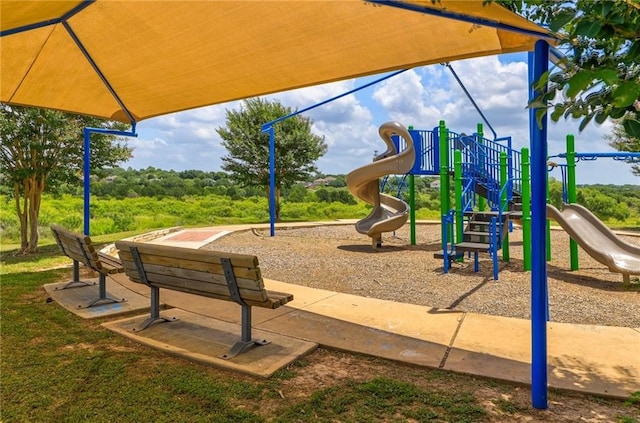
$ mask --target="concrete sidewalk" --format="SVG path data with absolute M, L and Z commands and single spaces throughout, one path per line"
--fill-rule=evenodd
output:
M 265 279 L 266 289 L 294 294 L 294 301 L 276 310 L 254 309 L 252 326 L 259 337 L 272 338 L 270 346 L 254 348 L 239 358 L 225 361 L 219 357 L 240 335 L 241 308 L 236 304 L 167 290 L 161 290 L 161 301 L 170 308 L 162 313 L 167 317 L 180 317 L 182 324 L 160 324 L 141 332 L 131 332 L 131 328 L 146 316 L 138 316 L 105 323 L 106 327 L 132 339 L 192 359 L 265 377 L 318 346 L 366 354 L 410 364 L 529 384 L 531 367 L 531 322 L 526 320 L 439 309 L 326 291 Z M 640 328 L 607 327 L 557 323 L 548 323 L 548 382 L 550 387 L 624 398 L 640 389 Z M 235 226 L 180 230 L 154 242 L 198 248 L 226 231 L 268 228 L 268 225 L 239 225 Z M 128 291 L 131 298 L 148 297 L 150 292 L 145 285 L 133 283 L 122 273 L 108 279 L 107 290 Z M 122 305 L 104 305 L 98 314 L 102 317 L 122 312 Z M 58 291 L 56 301 L 64 303 L 64 296 L 71 298 L 71 292 L 63 295 Z M 300 223 L 286 226 L 315 226 L 321 223 Z M 72 299 L 68 308 L 73 311 L 78 299 Z
M 279 334 L 315 343 L 325 347 L 366 354 L 419 366 L 437 368 L 522 383 L 530 384 L 531 348 L 530 322 L 525 320 L 438 309 L 321 290 L 265 279 L 267 289 L 293 293 L 294 301 L 276 311 L 255 309 L 254 328 L 265 333 Z M 553 323 L 548 323 L 548 344 L 549 386 L 558 388 L 623 398 L 640 389 L 640 329 Z M 236 304 L 170 291 L 162 291 L 161 300 L 171 306 L 220 321 L 236 324 L 239 332 L 240 310 Z M 148 290 L 145 286 L 133 283 L 121 274 L 116 276 L 118 283 L 141 294 Z

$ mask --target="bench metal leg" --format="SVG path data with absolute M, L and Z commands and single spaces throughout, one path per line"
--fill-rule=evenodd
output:
M 99 274 L 99 297 L 91 301 L 85 305 L 78 305 L 78 308 L 87 308 L 99 305 L 118 303 L 127 301 L 124 298 L 118 299 L 107 296 L 106 289 L 106 276 L 103 274 Z
M 81 281 L 79 277 L 79 262 L 73 259 L 73 280 L 61 287 L 55 288 L 55 290 L 61 290 L 70 288 L 74 288 L 87 286 L 91 286 L 95 285 L 95 282 L 91 282 Z
M 242 305 L 242 333 L 241 340 L 235 343 L 227 353 L 220 357 L 224 359 L 231 359 L 246 351 L 254 346 L 262 346 L 271 343 L 267 340 L 253 340 L 251 333 L 251 306 L 247 305 Z
M 179 319 L 175 317 L 169 318 L 161 317 L 160 314 L 159 288 L 150 286 L 150 299 L 151 303 L 150 308 L 150 317 L 145 320 L 137 327 L 132 329 L 133 332 L 141 331 L 157 323 L 167 322 L 171 322 L 179 320 Z

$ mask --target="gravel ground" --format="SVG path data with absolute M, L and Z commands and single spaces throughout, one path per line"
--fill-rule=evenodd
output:
M 443 274 L 443 261 L 432 256 L 440 247 L 440 225 L 420 224 L 417 228 L 417 246 L 410 245 L 408 224 L 395 233 L 383 234 L 383 249 L 372 250 L 370 237 L 357 233 L 353 225 L 327 225 L 304 228 L 277 229 L 275 237 L 269 237 L 268 229 L 236 232 L 219 239 L 204 248 L 255 255 L 259 257 L 263 277 L 315 288 L 420 305 L 520 318 L 530 318 L 530 272 L 523 272 L 522 253 L 522 232 L 517 226 L 510 235 L 510 263 L 500 261 L 499 281 L 493 281 L 492 264 L 488 254 L 480 254 L 480 272 L 473 272 L 473 259 L 466 259 L 464 263 L 454 263 L 448 274 Z M 630 284 L 623 284 L 621 274 L 612 273 L 581 250 L 579 254 L 580 271 L 569 272 L 569 238 L 563 230 L 552 230 L 552 261 L 547 265 L 549 292 L 550 315 L 551 321 L 640 328 L 640 283 L 633 276 Z M 640 246 L 640 237 L 622 235 L 623 240 Z

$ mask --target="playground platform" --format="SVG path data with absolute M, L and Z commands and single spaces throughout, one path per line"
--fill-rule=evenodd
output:
M 254 334 L 272 340 L 270 345 L 255 348 L 231 361 L 217 358 L 240 334 L 240 308 L 235 304 L 169 291 L 162 291 L 161 300 L 168 308 L 161 313 L 166 317 L 179 316 L 180 322 L 156 325 L 145 331 L 134 333 L 127 329 L 145 316 L 143 310 L 135 317 L 115 318 L 122 306 L 117 304 L 100 306 L 96 313 L 103 318 L 109 315 L 109 308 L 113 307 L 114 317 L 103 326 L 137 341 L 189 359 L 260 376 L 267 376 L 319 346 L 365 354 L 423 367 L 436 368 L 525 384 L 530 384 L 531 354 L 531 323 L 527 320 L 509 318 L 406 304 L 316 289 L 265 279 L 268 289 L 293 293 L 294 301 L 277 310 L 253 310 Z M 608 327 L 549 322 L 548 327 L 548 383 L 550 387 L 614 397 L 625 398 L 640 389 L 640 328 Z M 122 273 L 108 280 L 108 291 L 113 286 L 130 291 L 125 297 L 149 296 L 146 286 L 133 283 Z M 196 232 L 187 235 L 178 233 L 166 237 L 173 243 L 182 238 L 196 248 Z M 59 290 L 55 300 L 64 304 L 64 297 Z M 238 230 L 240 226 L 215 228 L 217 230 Z M 69 289 L 69 294 L 92 287 Z

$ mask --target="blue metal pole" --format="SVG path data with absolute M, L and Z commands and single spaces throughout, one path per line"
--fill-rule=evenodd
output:
M 443 64 L 449 69 L 461 88 L 476 110 L 492 132 L 494 136 L 494 140 L 498 139 L 497 138 L 497 134 L 492 126 L 471 95 L 464 84 L 462 82 L 455 71 L 449 62 Z
M 84 165 L 83 174 L 84 186 L 83 190 L 84 194 L 84 214 L 83 219 L 84 227 L 84 234 L 89 237 L 90 233 L 90 138 L 91 128 L 84 128 Z
M 135 122 L 132 122 L 132 127 L 131 131 L 122 131 L 103 128 L 97 128 L 85 127 L 84 131 L 83 180 L 84 184 L 83 191 L 84 195 L 83 198 L 84 202 L 83 206 L 84 212 L 83 218 L 84 230 L 84 234 L 89 237 L 90 233 L 90 168 L 90 133 L 97 133 L 109 135 L 133 137 L 137 137 L 137 133 L 135 132 L 136 126 Z
M 270 162 L 269 160 L 270 176 L 270 192 L 269 199 L 270 221 L 270 236 L 275 236 L 275 219 L 276 215 L 275 188 L 275 136 L 274 127 L 270 126 L 268 129 L 270 138 L 269 146 Z
M 270 142 L 269 146 L 270 156 L 270 195 L 269 199 L 270 217 L 270 236 L 275 236 L 275 138 L 273 125 L 282 121 L 298 115 L 353 93 L 382 81 L 393 77 L 408 70 L 409 69 L 403 69 L 384 76 L 354 89 L 300 110 L 294 112 L 263 124 L 261 127 L 261 132 L 269 132 L 270 136 Z
M 547 342 L 546 309 L 547 276 L 546 261 L 546 199 L 547 121 L 547 116 L 542 117 L 540 127 L 536 120 L 536 109 L 530 109 L 530 132 L 532 136 L 530 143 L 531 153 L 532 231 L 531 319 L 532 335 L 532 406 L 537 409 L 548 409 L 547 394 Z M 533 66 L 533 80 L 536 81 L 548 70 L 549 48 L 547 41 L 540 40 L 535 43 Z M 533 96 L 540 93 L 532 92 Z
M 273 125 L 277 123 L 311 110 L 356 92 L 373 85 L 407 71 L 409 69 L 403 69 L 389 74 L 375 80 L 353 89 L 308 107 L 296 111 L 263 124 L 261 128 L 262 132 L 268 131 Z

